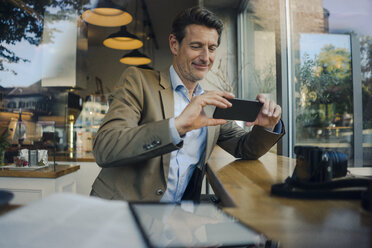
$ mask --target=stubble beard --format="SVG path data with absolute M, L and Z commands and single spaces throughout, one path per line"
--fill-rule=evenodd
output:
M 196 83 L 203 79 L 205 76 L 206 75 L 200 76 L 199 76 L 194 73 L 193 72 L 193 68 L 190 68 L 190 70 L 188 70 L 185 68 L 181 66 L 178 66 L 178 69 L 183 78 L 188 82 L 192 83 Z M 195 68 L 194 70 L 196 70 Z

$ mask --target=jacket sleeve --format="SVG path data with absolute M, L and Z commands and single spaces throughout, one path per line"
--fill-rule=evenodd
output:
M 237 158 L 246 159 L 257 159 L 269 151 L 272 146 L 276 144 L 281 137 L 285 134 L 284 125 L 282 122 L 282 134 L 273 133 L 260 126 L 254 126 L 250 132 L 245 131 L 244 129 L 239 126 L 233 121 L 228 121 L 227 123 L 221 126 L 220 133 L 217 143 L 220 146 L 225 150 Z
M 174 145 L 169 131 L 169 119 L 163 119 L 161 113 L 149 115 L 147 105 L 155 102 L 147 103 L 151 100 L 145 99 L 149 94 L 153 94 L 156 100 L 156 92 L 149 92 L 149 82 L 144 82 L 145 80 L 139 69 L 129 68 L 122 74 L 126 76 L 120 80 L 121 84 L 115 91 L 110 98 L 110 106 L 96 135 L 93 146 L 93 151 L 97 164 L 102 167 L 115 167 L 147 160 L 179 148 L 183 144 Z

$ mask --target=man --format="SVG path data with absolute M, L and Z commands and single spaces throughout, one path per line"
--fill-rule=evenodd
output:
M 202 181 L 205 171 L 205 164 L 211 154 L 213 147 L 217 144 L 237 158 L 256 159 L 268 151 L 284 133 L 284 128 L 280 122 L 281 108 L 273 102 L 259 95 L 258 100 L 265 103 L 256 121 L 247 125 L 255 125 L 250 133 L 246 132 L 232 121 L 211 118 L 216 107 L 227 108 L 232 106 L 228 99 L 234 98 L 233 94 L 223 91 L 204 91 L 199 83 L 212 67 L 220 40 L 223 24 L 212 13 L 205 9 L 195 7 L 181 12 L 174 21 L 169 39 L 170 49 L 173 55 L 173 65 L 166 70 L 159 72 L 130 67 L 124 73 L 117 91 L 113 94 L 108 111 L 94 141 L 94 153 L 97 163 L 103 168 L 92 186 L 92 195 L 110 199 L 121 199 L 131 201 L 164 201 L 177 202 L 183 199 L 199 201 Z

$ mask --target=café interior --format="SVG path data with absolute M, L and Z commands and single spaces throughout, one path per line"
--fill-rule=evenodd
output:
M 282 119 L 287 134 L 269 151 L 272 160 L 264 158 L 255 162 L 274 166 L 276 174 L 262 173 L 272 179 L 292 173 L 296 164 L 294 146 L 314 146 L 343 153 L 347 156 L 347 168 L 372 177 L 372 61 L 372 3 L 368 0 L 167 0 L 51 0 L 6 0 L 1 2 L 0 33 L 0 189 L 13 193 L 4 210 L 0 211 L 0 236 L 5 227 L 1 223 L 3 217 L 58 193 L 64 192 L 88 198 L 91 186 L 100 171 L 92 153 L 94 138 L 109 107 L 110 96 L 117 88 L 126 68 L 134 66 L 147 70 L 161 70 L 173 64 L 168 39 L 173 18 L 181 10 L 198 5 L 213 11 L 225 24 L 213 67 L 204 80 L 216 85 L 224 85 L 239 98 L 253 100 L 259 92 L 276 101 L 282 108 Z M 371 247 L 372 216 L 355 203 L 345 215 L 351 218 L 327 223 L 326 218 L 334 218 L 344 208 L 337 208 L 331 216 L 324 214 L 322 221 L 312 223 L 311 217 L 302 216 L 303 229 L 297 226 L 298 222 L 283 221 L 284 216 L 292 216 L 298 210 L 288 202 L 281 202 L 283 211 L 274 218 L 279 224 L 271 226 L 264 221 L 249 221 L 255 219 L 254 213 L 241 215 L 235 209 L 241 196 L 231 196 L 228 188 L 243 179 L 238 176 L 230 181 L 222 181 L 225 166 L 233 162 L 229 156 L 217 152 L 210 163 L 211 170 L 203 184 L 202 193 L 208 201 L 218 205 L 247 224 L 283 243 L 287 247 L 308 247 L 278 231 L 283 225 L 292 230 L 299 228 L 301 237 L 314 247 L 331 247 L 329 239 L 323 236 L 318 240 L 312 240 L 308 234 L 330 233 L 340 248 L 357 243 L 362 247 Z M 351 228 L 340 229 L 353 234 L 339 237 L 337 223 Z M 289 169 L 277 170 L 283 163 L 289 164 Z M 136 247 L 138 243 L 125 243 L 124 247 Z M 8 242 L 0 241 L 1 247 L 11 247 Z M 323 202 L 316 202 L 313 206 L 323 206 Z M 269 184 L 263 188 L 269 195 Z M 250 203 L 245 207 L 256 205 L 248 199 Z M 308 207 L 309 213 L 315 207 Z M 321 227 L 317 232 L 314 227 Z

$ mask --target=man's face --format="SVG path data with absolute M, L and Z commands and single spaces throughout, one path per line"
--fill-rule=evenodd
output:
M 185 31 L 185 36 L 181 43 L 178 43 L 175 36 L 171 34 L 169 38 L 171 50 L 174 56 L 173 64 L 182 81 L 191 83 L 199 81 L 204 78 L 213 65 L 218 45 L 218 33 L 215 29 L 200 25 L 192 24 L 186 27 Z

